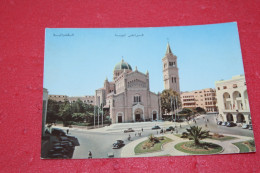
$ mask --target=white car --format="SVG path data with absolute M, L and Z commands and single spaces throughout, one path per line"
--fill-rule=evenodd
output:
M 249 128 L 249 125 L 248 124 L 244 124 L 243 123 L 242 128 L 245 129 Z

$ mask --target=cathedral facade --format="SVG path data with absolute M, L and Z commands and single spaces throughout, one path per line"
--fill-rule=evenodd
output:
M 95 97 L 96 105 L 108 110 L 112 123 L 136 122 L 143 121 L 150 121 L 157 120 L 161 119 L 160 102 L 160 95 L 158 92 L 157 94 L 150 91 L 149 78 L 149 72 L 143 73 L 137 70 L 137 66 L 134 71 L 130 65 L 122 59 L 119 63 L 115 65 L 113 73 L 113 81 L 109 81 L 106 79 L 102 88 L 96 90 Z M 177 63 L 177 57 L 172 54 L 169 44 L 168 43 L 166 54 L 162 61 L 164 66 L 163 70 L 164 78 L 165 89 L 171 88 L 178 92 L 179 92 L 179 81 Z

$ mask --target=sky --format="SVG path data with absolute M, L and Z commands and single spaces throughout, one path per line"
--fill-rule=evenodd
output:
M 150 80 L 150 90 L 155 93 L 163 91 L 164 87 L 163 83 L 162 60 L 166 51 L 167 42 L 169 42 L 173 54 L 177 56 L 177 63 L 179 71 L 180 85 L 181 91 L 189 91 L 207 88 L 215 88 L 215 81 L 231 79 L 234 76 L 244 74 L 238 31 L 236 22 L 231 23 L 172 27 L 127 28 L 84 28 L 79 29 L 73 28 L 46 28 L 45 35 L 44 86 L 51 94 L 74 96 L 94 95 L 96 89 L 102 88 L 106 77 L 111 81 L 113 77 L 113 70 L 116 64 L 123 59 L 132 66 L 133 71 L 137 67 L 138 71 L 145 73 L 148 69 Z

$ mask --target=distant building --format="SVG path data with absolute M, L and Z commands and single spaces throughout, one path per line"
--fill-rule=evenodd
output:
M 229 80 L 225 80 L 217 81 L 215 83 L 218 102 L 219 111 L 219 115 L 222 121 L 231 121 L 237 123 L 251 123 L 251 120 L 249 103 L 247 90 L 245 77 L 244 75 L 241 75 L 237 76 L 231 77 L 233 78 Z
M 45 132 L 45 127 L 46 121 L 47 111 L 48 97 L 48 90 L 44 88 L 43 89 L 43 101 L 42 116 L 42 136 L 44 136 Z
M 206 88 L 208 89 L 204 89 L 187 92 L 182 92 L 181 94 L 182 108 L 194 108 L 199 107 L 204 108 L 206 112 L 210 112 L 211 113 L 219 111 L 216 105 L 217 100 L 216 97 L 216 90 L 211 88 Z
M 83 103 L 93 105 L 95 104 L 95 96 L 74 96 L 70 97 L 65 95 L 49 95 L 49 99 L 62 103 L 66 101 L 66 100 L 70 102 L 71 103 L 76 102 L 78 99 L 82 101 Z
M 77 96 L 79 97 L 74 96 L 72 97 L 68 97 L 68 101 L 71 103 L 78 101 L 76 100 L 81 100 L 83 103 L 93 105 L 95 104 L 95 96 Z
M 49 95 L 48 98 L 50 99 L 61 103 L 62 102 L 66 102 L 64 101 L 68 100 L 68 96 L 64 95 Z

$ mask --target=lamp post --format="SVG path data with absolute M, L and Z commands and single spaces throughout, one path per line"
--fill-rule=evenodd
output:
M 103 115 L 104 110 L 102 105 L 102 128 L 103 126 L 103 117 L 104 113 Z
M 98 129 L 99 127 L 99 111 L 100 107 L 98 105 Z
M 96 106 L 94 104 L 94 129 L 95 127 L 95 122 L 96 110 Z

